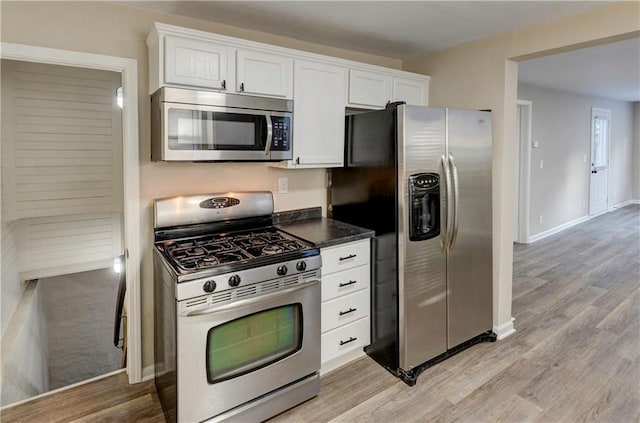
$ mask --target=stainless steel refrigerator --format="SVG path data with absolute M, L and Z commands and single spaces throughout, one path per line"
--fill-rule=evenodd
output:
M 383 110 L 354 114 L 346 118 L 345 143 L 345 167 L 330 170 L 329 211 L 332 218 L 376 230 L 372 246 L 371 343 L 365 350 L 368 355 L 411 386 L 424 369 L 478 342 L 496 340 L 492 330 L 492 259 L 491 164 L 492 139 L 491 112 L 434 108 L 392 104 Z

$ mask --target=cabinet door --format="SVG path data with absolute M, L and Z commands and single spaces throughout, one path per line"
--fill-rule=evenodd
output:
M 392 99 L 392 76 L 379 73 L 351 69 L 349 73 L 349 103 L 355 105 L 378 107 L 384 107 L 388 101 Z
M 422 80 L 418 80 L 395 77 L 393 79 L 393 101 L 405 101 L 408 105 L 427 106 L 427 92 L 428 82 Z
M 288 57 L 278 55 L 269 53 L 265 53 L 249 50 L 238 50 L 236 56 L 236 92 L 288 98 L 292 98 L 293 84 L 292 74 L 293 72 L 293 59 Z
M 169 84 L 175 84 L 202 87 L 216 89 L 226 89 L 227 82 L 228 47 L 208 42 L 170 36 L 165 39 L 165 82 Z
M 293 131 L 293 159 L 296 165 L 308 165 L 316 167 L 333 167 L 342 166 L 343 160 L 345 111 L 346 101 L 347 69 L 340 67 L 313 62 L 296 60 L 294 67 L 294 96 Z

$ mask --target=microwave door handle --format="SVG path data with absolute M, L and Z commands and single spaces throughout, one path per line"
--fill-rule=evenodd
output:
M 265 117 L 267 126 L 267 136 L 265 150 L 264 154 L 269 156 L 271 149 L 272 145 L 273 133 L 273 128 L 270 113 L 266 113 Z

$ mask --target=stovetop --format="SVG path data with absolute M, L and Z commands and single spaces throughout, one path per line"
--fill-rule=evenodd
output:
M 304 241 L 272 227 L 258 229 L 207 235 L 173 240 L 157 241 L 156 246 L 174 268 L 178 274 L 184 274 L 198 272 L 205 272 L 210 275 L 214 269 L 221 269 L 217 273 L 258 266 L 305 256 L 318 253 L 311 245 Z

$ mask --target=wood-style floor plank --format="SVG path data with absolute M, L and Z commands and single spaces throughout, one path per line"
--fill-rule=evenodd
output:
M 502 341 L 477 345 L 425 371 L 414 387 L 408 387 L 368 358 L 363 358 L 321 377 L 321 395 L 271 419 L 269 423 L 424 422 L 640 422 L 640 206 L 632 205 L 607 214 L 530 245 L 514 245 L 513 313 L 517 332 Z M 163 421 L 162 412 L 151 382 L 129 386 L 124 375 L 118 375 L 4 410 L 0 416 L 2 422 L 26 421 L 33 422 L 106 422 Z

